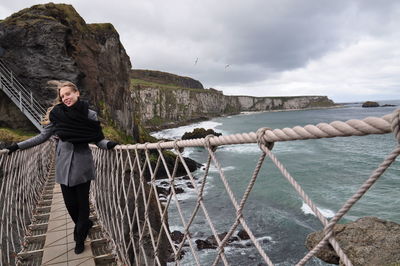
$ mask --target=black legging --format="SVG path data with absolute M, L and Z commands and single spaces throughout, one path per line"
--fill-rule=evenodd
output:
M 71 187 L 66 186 L 61 184 L 62 193 L 66 207 L 72 219 L 75 224 L 75 228 L 76 232 L 77 242 L 83 242 L 86 238 L 88 232 L 89 222 L 89 193 L 91 180 L 87 182 Z

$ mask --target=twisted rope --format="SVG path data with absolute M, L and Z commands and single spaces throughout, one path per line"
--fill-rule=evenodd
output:
M 267 131 L 263 138 L 267 142 L 272 142 L 300 140 L 340 137 L 355 136 L 360 136 L 372 134 L 384 134 L 392 132 L 391 123 L 395 115 L 398 115 L 399 110 L 397 110 L 392 113 L 379 118 L 377 117 L 368 117 L 362 120 L 357 120 L 353 119 L 345 122 L 335 121 L 328 124 L 326 123 L 320 123 L 316 125 L 307 125 L 303 127 L 297 126 L 292 128 L 276 129 Z M 257 143 L 257 134 L 253 132 L 245 133 L 214 137 L 210 138 L 210 145 L 215 146 L 236 144 L 253 143 Z M 176 144 L 179 148 L 190 147 L 200 147 L 204 146 L 204 139 L 193 139 L 189 140 L 182 140 L 165 142 L 160 144 L 161 149 L 172 149 Z M 125 145 L 121 145 L 120 149 L 156 149 L 158 144 L 156 143 L 145 144 Z
M 285 141 L 379 134 L 393 133 L 399 143 L 399 109 L 393 113 L 379 118 L 371 117 L 360 120 L 337 121 L 315 125 L 297 126 L 292 128 L 276 129 L 261 128 L 256 133 L 252 132 L 219 137 L 211 136 L 202 139 L 180 140 L 164 142 L 117 146 L 117 151 L 100 151 L 94 147 L 95 156 L 102 155 L 95 159 L 98 171 L 98 179 L 95 193 L 100 217 L 115 246 L 115 253 L 125 265 L 163 265 L 165 261 L 162 255 L 161 242 L 166 240 L 170 249 L 175 265 L 180 265 L 179 259 L 184 249 L 190 250 L 195 265 L 201 265 L 201 258 L 193 243 L 191 228 L 196 217 L 198 217 L 201 210 L 204 215 L 205 224 L 209 227 L 218 245 L 213 265 L 217 265 L 221 260 L 224 265 L 229 265 L 229 257 L 225 252 L 225 248 L 236 229 L 241 225 L 248 234 L 251 241 L 265 263 L 269 265 L 274 265 L 254 235 L 243 214 L 243 210 L 267 155 L 281 172 L 283 177 L 290 183 L 304 201 L 312 210 L 324 226 L 324 238 L 296 264 L 303 265 L 317 253 L 325 244 L 330 243 L 345 265 L 353 265 L 334 237 L 333 227 L 365 193 L 394 161 L 400 152 L 398 146 L 371 175 L 360 188 L 329 221 L 323 216 L 314 203 L 271 151 L 275 142 Z M 239 201 L 235 196 L 216 154 L 218 146 L 243 143 L 258 143 L 261 154 L 244 193 Z M 224 238 L 220 238 L 203 198 L 211 163 L 217 168 L 220 178 L 237 215 Z M 178 165 L 183 167 L 197 196 L 194 209 L 185 215 L 185 210 L 178 198 L 175 184 Z M 184 147 L 204 147 L 208 154 L 204 172 L 198 184 L 189 169 L 182 154 Z M 177 244 L 172 240 L 169 229 L 168 211 L 173 205 L 176 209 L 177 217 L 183 228 L 183 240 Z M 170 186 L 170 193 L 165 202 L 161 202 L 157 192 L 156 177 L 160 169 L 164 169 Z M 176 156 L 173 169 L 169 168 L 163 149 L 174 149 Z M 162 223 L 157 226 L 150 222 L 150 212 L 157 215 Z M 110 212 L 122 219 L 106 219 Z M 129 182 L 124 181 L 123 177 L 129 170 Z M 129 230 L 129 236 L 120 231 Z M 156 159 L 154 153 L 150 153 L 151 149 L 156 151 Z M 156 205 L 151 205 L 154 198 Z M 150 180 L 144 179 L 146 174 Z M 129 199 L 130 194 L 134 195 Z

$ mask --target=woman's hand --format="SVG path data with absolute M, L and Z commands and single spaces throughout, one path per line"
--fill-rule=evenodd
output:
M 109 141 L 107 144 L 107 149 L 112 149 L 117 145 L 119 145 L 119 143 L 113 141 Z
M 19 149 L 19 146 L 17 144 L 13 144 L 13 145 L 8 146 L 5 148 L 9 150 L 8 155 L 10 155 L 14 152 Z

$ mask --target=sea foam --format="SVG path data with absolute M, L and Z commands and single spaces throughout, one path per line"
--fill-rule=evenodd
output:
M 335 212 L 329 209 L 325 208 L 321 208 L 317 207 L 317 209 L 321 212 L 324 217 L 328 218 L 332 218 L 335 214 Z M 301 208 L 301 210 L 306 214 L 311 214 L 315 216 L 316 216 L 314 212 L 312 210 L 309 205 L 307 205 L 304 201 Z
M 193 129 L 197 128 L 214 129 L 219 126 L 223 124 L 222 123 L 211 121 L 205 121 L 197 123 L 188 125 L 175 128 L 167 129 L 161 131 L 153 132 L 150 135 L 157 138 L 173 139 L 177 139 L 181 138 L 184 133 L 193 131 Z

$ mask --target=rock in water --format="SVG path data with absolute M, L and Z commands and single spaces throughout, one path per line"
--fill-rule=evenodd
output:
M 196 128 L 191 132 L 185 132 L 183 136 L 182 135 L 182 140 L 188 139 L 192 139 L 203 138 L 207 136 L 208 135 L 220 136 L 223 134 L 215 132 L 213 129 L 207 129 L 207 130 L 203 128 Z
M 171 232 L 171 238 L 176 244 L 180 244 L 184 239 L 184 234 L 182 232 L 178 231 L 174 230 L 176 231 Z
M 250 237 L 247 232 L 243 229 L 241 229 L 238 233 L 238 237 L 243 240 L 247 240 L 251 238 Z
M 367 101 L 363 103 L 362 106 L 363 107 L 379 107 L 380 105 L 376 102 L 371 101 Z
M 396 263 L 400 263 L 400 225 L 396 223 L 379 219 L 375 217 L 364 217 L 347 224 L 339 224 L 334 227 L 334 232 L 335 238 L 354 266 L 377 265 L 398 265 Z M 325 247 L 315 255 L 320 259 L 328 263 L 337 264 L 341 263 L 339 257 L 330 245 Z M 322 239 L 323 235 L 322 231 L 309 234 L 306 240 L 306 247 L 310 250 Z

